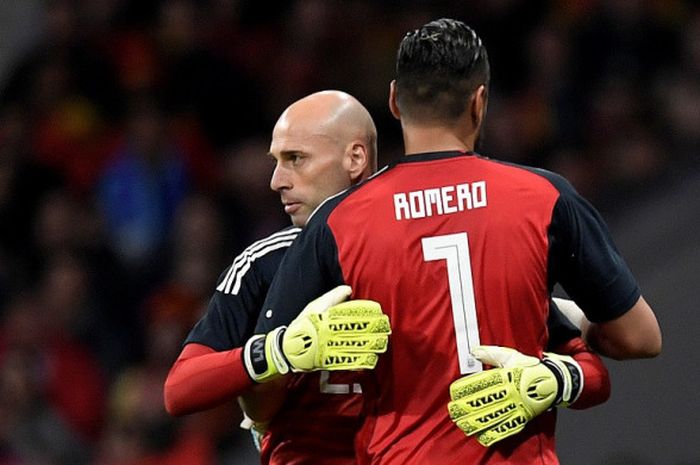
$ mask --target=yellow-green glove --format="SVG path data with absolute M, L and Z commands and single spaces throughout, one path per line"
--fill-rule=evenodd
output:
M 358 300 L 344 301 L 351 295 L 351 288 L 347 286 L 339 286 L 309 303 L 305 308 L 288 327 L 279 327 L 264 335 L 253 336 L 246 344 L 243 354 L 245 365 L 250 376 L 257 382 L 265 382 L 292 371 L 299 372 L 322 370 L 352 370 L 371 369 L 375 367 L 379 354 L 387 351 L 388 337 L 391 333 L 388 316 L 383 313 L 379 303 L 368 300 Z
M 522 431 L 528 421 L 550 408 L 556 406 L 566 407 L 577 399 L 583 387 L 583 374 L 580 366 L 572 357 L 555 354 L 545 353 L 543 359 L 525 355 L 513 349 L 496 346 L 479 346 L 472 351 L 473 355 L 482 362 L 496 368 L 465 376 L 452 383 L 450 387 L 451 401 L 448 405 L 449 414 L 453 422 L 468 436 L 474 436 L 483 446 L 488 446 Z

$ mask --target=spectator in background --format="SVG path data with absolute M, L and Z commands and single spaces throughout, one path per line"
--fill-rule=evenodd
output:
M 209 196 L 196 193 L 188 196 L 178 210 L 170 239 L 169 254 L 172 260 L 170 268 L 173 282 L 178 285 L 187 286 L 195 298 L 201 301 L 209 299 L 209 291 L 217 277 L 217 270 L 229 259 L 220 251 L 227 250 L 224 245 L 225 235 L 223 216 L 218 204 Z
M 21 58 L 8 77 L 1 100 L 3 104 L 20 105 L 29 119 L 31 131 L 29 141 L 35 160 L 56 170 L 64 176 L 69 187 L 77 194 L 87 195 L 92 187 L 115 135 L 109 125 L 118 113 L 119 90 L 113 77 L 114 72 L 110 62 L 84 35 L 81 27 L 79 11 L 70 0 L 55 0 L 47 3 L 44 18 L 46 27 L 45 33 L 31 51 Z
M 170 110 L 176 114 L 192 115 L 200 123 L 207 138 L 217 147 L 224 147 L 245 136 L 263 123 L 261 97 L 257 82 L 234 62 L 224 59 L 224 51 L 208 48 L 205 40 L 210 22 L 202 3 L 189 0 L 175 0 L 160 3 L 157 12 L 155 30 L 157 56 L 162 77 L 158 85 L 167 97 Z M 231 120 L 235 120 L 237 124 L 231 124 Z M 237 46 L 233 42 L 229 47 Z M 245 111 L 245 117 L 239 116 Z
M 0 399 L 2 415 L 0 415 L 0 443 L 6 450 L 1 452 L 11 458 L 9 463 L 34 464 L 78 465 L 87 463 L 95 441 L 101 432 L 103 381 L 94 359 L 85 346 L 67 337 L 64 326 L 57 326 L 58 321 L 46 314 L 43 299 L 30 293 L 16 298 L 9 306 L 0 331 Z
M 32 276 L 31 263 L 34 253 L 32 242 L 27 240 L 32 234 L 33 225 L 41 200 L 49 191 L 64 188 L 63 179 L 57 171 L 36 162 L 29 147 L 29 140 L 31 136 L 30 119 L 19 105 L 10 105 L 0 109 L 0 316 L 4 304 L 14 288 L 19 287 Z
M 38 310 L 45 333 L 38 353 L 43 354 L 46 373 L 46 396 L 76 434 L 89 443 L 94 443 L 101 433 L 106 388 L 105 381 L 106 375 L 102 367 L 107 364 L 98 357 L 107 349 L 101 346 L 103 336 L 108 341 L 109 331 L 100 320 L 101 313 L 90 295 L 91 290 L 89 278 L 86 268 L 78 257 L 67 252 L 55 254 L 46 264 L 44 273 L 36 293 Z
M 107 430 L 99 447 L 96 465 L 210 465 L 215 462 L 218 441 L 223 437 L 229 438 L 237 424 L 230 419 L 240 414 L 233 401 L 207 413 L 176 420 L 163 411 L 162 385 L 172 362 L 181 349 L 181 342 L 203 310 L 209 290 L 216 278 L 211 271 L 216 269 L 210 260 L 216 244 L 218 223 L 212 215 L 211 205 L 201 197 L 189 198 L 178 216 L 174 245 L 182 245 L 175 249 L 172 275 L 165 284 L 157 288 L 145 299 L 142 316 L 145 331 L 143 337 L 146 343 L 144 360 L 121 371 L 114 382 L 110 393 Z M 200 241 L 206 237 L 212 239 L 211 245 Z
M 222 181 L 219 200 L 225 213 L 224 218 L 226 240 L 231 243 L 231 247 L 224 249 L 236 253 L 254 241 L 288 225 L 288 218 L 280 210 L 278 197 L 270 190 L 268 182 L 273 166 L 268 159 L 260 155 L 268 152 L 269 144 L 267 138 L 252 136 L 225 150 L 222 161 Z
M 700 119 L 698 110 L 700 106 L 700 11 L 696 11 L 690 18 L 685 30 L 681 35 L 679 66 L 663 69 L 655 87 L 655 102 L 659 103 L 661 119 L 660 126 L 669 137 L 670 141 L 669 156 L 674 156 L 674 161 L 697 166 L 698 156 L 700 152 Z
M 137 96 L 131 102 L 126 120 L 126 132 L 124 140 L 103 173 L 99 181 L 97 197 L 101 212 L 106 221 L 106 232 L 117 256 L 129 270 L 142 276 L 150 277 L 148 284 L 152 284 L 163 271 L 158 260 L 163 252 L 164 241 L 171 226 L 176 211 L 186 196 L 190 186 L 190 179 L 182 149 L 168 130 L 166 118 L 155 99 L 149 96 Z
M 31 288 L 37 281 L 37 276 L 51 276 L 53 268 L 66 266 L 67 272 L 82 276 L 83 285 L 73 288 L 74 295 L 64 302 L 55 302 L 48 296 L 49 309 L 63 303 L 82 308 L 74 310 L 80 316 L 74 323 L 80 322 L 80 326 L 75 328 L 81 340 L 90 346 L 106 372 L 112 373 L 134 356 L 134 349 L 140 346 L 135 327 L 135 311 L 127 303 L 128 283 L 123 270 L 113 254 L 106 245 L 96 212 L 91 206 L 77 201 L 75 197 L 65 190 L 55 189 L 42 196 L 37 205 L 30 236 L 30 255 L 26 262 L 30 278 L 24 285 Z M 71 292 L 60 285 L 59 292 Z

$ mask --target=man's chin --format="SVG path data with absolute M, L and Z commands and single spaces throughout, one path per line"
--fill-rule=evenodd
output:
M 293 225 L 297 227 L 304 227 L 308 220 L 308 216 L 310 215 L 300 214 L 289 215 Z

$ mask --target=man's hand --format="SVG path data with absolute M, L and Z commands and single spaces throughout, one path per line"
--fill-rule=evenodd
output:
M 242 429 L 250 431 L 251 436 L 254 446 L 259 453 L 261 450 L 263 438 L 267 429 L 267 423 L 260 423 L 254 421 L 243 412 L 243 419 L 239 425 Z
M 452 383 L 450 387 L 450 395 L 452 400 L 448 405 L 450 417 L 467 436 L 475 436 L 482 445 L 487 446 L 520 432 L 530 420 L 553 406 L 566 407 L 575 401 L 583 388 L 582 369 L 573 358 L 545 352 L 543 360 L 520 353 L 513 349 L 496 346 L 481 346 L 473 349 L 472 354 L 483 363 L 497 367 L 466 376 Z
M 347 286 L 339 286 L 309 303 L 305 308 L 289 326 L 276 328 L 266 335 L 254 335 L 246 344 L 243 354 L 245 365 L 251 377 L 258 382 L 265 382 L 292 371 L 299 372 L 322 370 L 357 370 L 374 368 L 378 359 L 378 354 L 386 351 L 391 330 L 388 317 L 383 313 L 380 305 L 376 302 L 368 300 L 358 300 L 344 301 L 351 295 L 351 288 Z

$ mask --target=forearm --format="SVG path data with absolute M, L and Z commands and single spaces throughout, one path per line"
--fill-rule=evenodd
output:
M 600 357 L 590 351 L 583 340 L 580 338 L 575 338 L 556 348 L 555 352 L 564 355 L 568 355 L 578 362 L 582 370 L 584 379 L 583 388 L 578 398 L 569 408 L 578 409 L 586 409 L 603 403 L 609 399 L 611 387 L 609 375 L 608 371 Z
M 562 313 L 575 325 L 579 327 L 583 338 L 593 350 L 600 354 L 618 360 L 656 357 L 661 351 L 662 339 L 660 329 L 654 312 L 641 296 L 636 304 L 629 310 L 619 317 L 613 320 L 600 323 L 593 323 L 588 320 L 581 309 L 571 300 L 557 298 L 553 299 Z
M 254 384 L 248 375 L 243 364 L 241 353 L 242 349 L 238 348 L 227 351 L 217 352 L 206 346 L 198 344 L 187 344 L 180 356 L 171 369 L 165 382 L 164 391 L 164 398 L 166 410 L 172 415 L 181 415 L 211 408 L 239 396 Z

